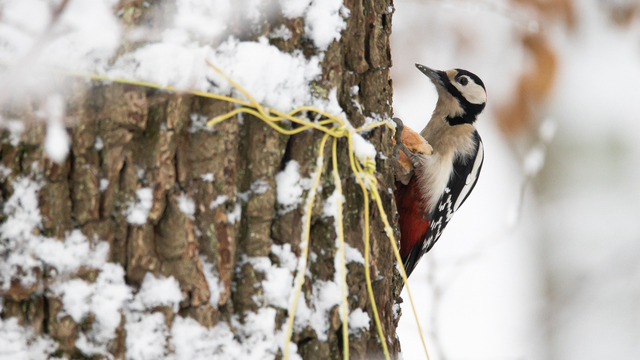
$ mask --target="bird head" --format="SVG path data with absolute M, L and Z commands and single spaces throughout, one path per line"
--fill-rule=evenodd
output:
M 450 125 L 469 124 L 473 124 L 478 116 L 485 107 L 487 96 L 484 84 L 478 76 L 468 71 L 460 69 L 453 69 L 445 71 L 434 70 L 416 63 L 416 67 L 430 79 L 435 84 L 438 94 L 438 102 L 436 109 L 445 113 L 443 114 Z

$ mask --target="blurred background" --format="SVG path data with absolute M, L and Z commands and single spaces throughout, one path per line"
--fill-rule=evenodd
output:
M 475 73 L 486 83 L 489 104 L 477 124 L 485 145 L 485 163 L 476 189 L 451 222 L 432 252 L 423 258 L 409 281 L 432 360 L 508 359 L 640 359 L 640 111 L 640 2 L 628 0 L 396 0 L 393 21 L 392 49 L 395 115 L 418 132 L 429 119 L 437 97 L 433 84 L 414 67 L 415 62 L 437 69 L 463 68 Z M 425 358 L 406 292 L 399 332 L 405 360 Z

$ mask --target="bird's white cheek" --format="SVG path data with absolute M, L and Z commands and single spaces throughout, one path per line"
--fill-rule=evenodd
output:
M 486 101 L 486 94 L 485 90 L 478 86 L 479 87 L 474 87 L 466 98 L 470 103 L 475 104 L 484 104 Z
M 454 86 L 459 90 L 466 100 L 473 104 L 482 104 L 486 102 L 486 93 L 484 89 L 480 86 L 475 84 L 464 87 L 454 82 Z

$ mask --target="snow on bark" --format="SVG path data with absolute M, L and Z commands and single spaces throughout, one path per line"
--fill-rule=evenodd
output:
M 150 211 L 153 205 L 153 193 L 151 188 L 142 188 L 136 191 L 137 197 L 137 201 L 130 204 L 127 213 L 127 221 L 132 224 L 137 225 L 142 225 L 146 223 Z
M 178 204 L 180 211 L 182 211 L 189 219 L 194 220 L 195 208 L 195 201 L 191 198 L 185 195 L 186 194 L 181 194 L 178 198 Z
M 113 356 L 113 343 L 123 341 L 127 359 L 216 359 L 270 359 L 283 352 L 284 330 L 277 325 L 281 310 L 289 307 L 294 272 L 313 277 L 306 263 L 299 270 L 296 243 L 265 246 L 269 256 L 247 257 L 243 260 L 265 276 L 254 284 L 262 289 L 252 299 L 265 308 L 229 314 L 222 305 L 229 307 L 233 285 L 227 272 L 236 265 L 237 230 L 252 213 L 248 206 L 259 195 L 273 200 L 283 216 L 292 214 L 305 199 L 304 192 L 321 191 L 322 183 L 314 190 L 310 179 L 300 175 L 308 164 L 291 160 L 275 180 L 256 179 L 242 192 L 218 190 L 237 159 L 224 172 L 209 168 L 192 177 L 216 189 L 203 205 L 184 179 L 183 168 L 158 182 L 160 170 L 139 164 L 138 153 L 128 146 L 136 141 L 138 132 L 150 126 L 145 111 L 143 121 L 119 127 L 117 136 L 102 129 L 85 140 L 73 131 L 68 135 L 64 125 L 93 114 L 74 109 L 73 99 L 54 82 L 41 90 L 50 103 L 36 116 L 50 120 L 42 149 L 57 166 L 72 166 L 68 181 L 81 183 L 70 192 L 85 191 L 84 186 L 95 187 L 95 215 L 79 221 L 71 210 L 69 231 L 60 231 L 61 240 L 43 235 L 47 212 L 40 214 L 38 195 L 52 179 L 19 177 L 12 181 L 13 194 L 2 207 L 6 219 L 0 227 L 0 286 L 5 292 L 16 279 L 24 286 L 35 286 L 62 306 L 56 317 L 74 320 L 78 334 L 64 354 L 78 350 L 87 356 Z M 48 81 L 32 81 L 48 77 L 45 72 L 31 70 L 55 68 L 65 71 L 84 72 L 245 98 L 205 62 L 209 61 L 221 69 L 264 106 L 286 112 L 303 105 L 313 106 L 344 119 L 348 118 L 337 100 L 341 80 L 325 79 L 326 61 L 334 58 L 332 42 L 340 40 L 350 13 L 340 0 L 280 0 L 284 15 L 290 19 L 300 18 L 303 22 L 288 21 L 270 34 L 246 42 L 229 35 L 226 20 L 238 14 L 233 0 L 175 0 L 175 12 L 151 29 L 135 25 L 129 17 L 139 16 L 131 6 L 154 7 L 155 3 L 108 0 L 71 0 L 56 20 L 50 2 L 42 0 L 6 0 L 0 15 L 0 60 L 21 65 L 0 69 L 0 83 L 18 85 L 30 93 Z M 336 281 L 315 281 L 309 303 L 301 296 L 295 326 L 297 332 L 310 326 L 322 342 L 329 338 L 329 313 L 341 300 Z M 0 355 L 19 359 L 27 346 L 31 358 L 45 358 L 53 352 L 54 343 L 45 336 L 35 336 L 9 319 L 0 321 L 0 332 L 15 340 L 15 347 L 0 347 Z M 173 146 L 175 135 L 218 137 L 223 131 L 204 126 L 210 118 L 185 105 L 187 118 L 183 132 L 176 123 L 160 129 Z M 176 224 L 192 227 L 176 235 L 168 230 L 165 241 L 184 240 L 174 252 L 159 257 L 157 229 L 163 229 L 163 208 L 177 206 Z M 9 128 L 11 146 L 19 146 L 24 128 L 23 122 L 0 118 L 0 124 Z M 197 284 L 187 276 L 164 277 L 176 269 L 190 264 L 207 280 Z M 270 44 L 270 39 L 284 42 L 297 36 L 304 38 L 306 48 L 316 46 L 309 54 L 299 43 L 289 52 Z M 104 233 L 124 232 L 111 239 L 88 238 L 80 232 L 95 226 L 111 226 Z M 210 328 L 188 317 L 208 306 L 213 307 Z M 373 89 L 387 71 L 384 65 L 372 65 L 368 86 Z M 263 4 L 261 0 L 251 0 L 245 15 L 250 21 L 262 21 L 256 9 Z M 358 249 L 345 245 L 346 262 L 364 262 Z M 132 101 L 150 108 L 159 105 L 141 90 Z M 217 219 L 206 229 L 199 229 L 200 215 L 208 209 Z M 362 72 L 342 66 L 338 73 L 349 73 L 357 83 L 364 82 Z M 75 178 L 79 159 L 86 162 L 88 180 Z M 167 150 L 160 145 L 172 170 L 178 150 Z M 165 111 L 172 112 L 182 98 L 175 94 Z M 207 255 L 200 254 L 200 237 L 207 236 Z M 364 316 L 354 311 L 354 327 L 361 328 Z M 210 291 L 196 296 L 191 292 L 201 284 Z M 296 344 L 291 342 L 291 359 L 299 359 Z M 178 309 L 193 312 L 183 316 L 167 316 Z M 123 221 L 112 224 L 103 219 L 114 215 Z M 136 278 L 123 270 L 138 267 Z M 46 271 L 48 284 L 41 284 L 41 271 Z M 87 141 L 88 147 L 76 149 L 76 142 Z M 0 90 L 0 102 L 10 96 Z M 119 87 L 106 82 L 98 87 Z M 73 156 L 69 159 L 69 146 L 73 143 Z M 130 258 L 131 247 L 140 251 Z M 97 158 L 100 165 L 88 164 Z M 125 8 L 114 15 L 117 6 Z
M 44 360 L 49 359 L 49 355 L 56 350 L 57 345 L 49 336 L 36 336 L 33 331 L 20 325 L 17 318 L 11 318 L 7 319 L 0 319 L 0 360 L 12 360 L 16 359 L 35 360 Z
M 349 316 L 349 321 L 348 319 L 349 327 L 349 333 L 352 334 L 357 335 L 364 331 L 368 331 L 370 327 L 370 318 L 368 314 L 359 308 L 353 311 Z
M 47 101 L 48 123 L 44 146 L 45 152 L 50 159 L 58 163 L 62 163 L 67 157 L 70 146 L 70 138 L 66 131 L 63 123 L 63 119 L 65 114 L 65 102 L 63 96 L 59 94 L 50 95 Z
M 287 163 L 284 170 L 276 175 L 275 179 L 277 186 L 277 202 L 282 205 L 281 215 L 296 209 L 303 201 L 303 192 L 310 189 L 312 185 L 312 178 L 302 178 L 299 172 L 300 166 L 298 162 L 294 160 L 292 160 Z
M 45 265 L 53 267 L 58 275 L 68 275 L 76 271 L 83 266 L 99 268 L 105 264 L 109 246 L 102 242 L 91 244 L 85 236 L 78 230 L 74 230 L 67 235 L 64 241 L 36 234 L 42 220 L 38 206 L 38 196 L 41 186 L 40 182 L 27 177 L 17 178 L 13 185 L 14 194 L 4 203 L 3 214 L 8 217 L 0 227 L 0 257 L 4 261 L 0 261 L 0 288 L 5 291 L 9 289 L 12 280 L 19 280 L 22 285 L 28 287 L 35 284 L 36 280 L 34 270 L 43 270 Z

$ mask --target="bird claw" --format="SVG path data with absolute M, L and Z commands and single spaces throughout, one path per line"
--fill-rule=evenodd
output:
M 402 141 L 401 138 L 404 127 L 403 122 L 398 118 L 391 119 L 396 123 L 397 127 L 396 128 L 395 138 L 396 144 L 393 151 L 393 160 L 396 161 L 399 159 L 399 151 L 402 151 L 409 159 L 413 167 L 416 168 L 420 166 L 422 158 L 421 154 L 416 154 L 409 151 Z
M 422 163 L 422 155 L 420 154 L 411 153 L 407 151 L 405 151 L 405 153 L 408 157 L 414 169 L 416 169 L 420 167 Z M 405 149 L 406 150 L 406 146 Z
M 394 118 L 392 119 L 396 124 L 396 129 L 394 138 L 396 143 L 396 144 L 393 150 L 393 160 L 396 161 L 399 159 L 399 150 L 401 150 L 406 154 L 410 153 L 409 152 L 405 145 L 403 143 L 401 139 L 402 131 L 404 130 L 404 126 L 402 121 L 398 118 Z

